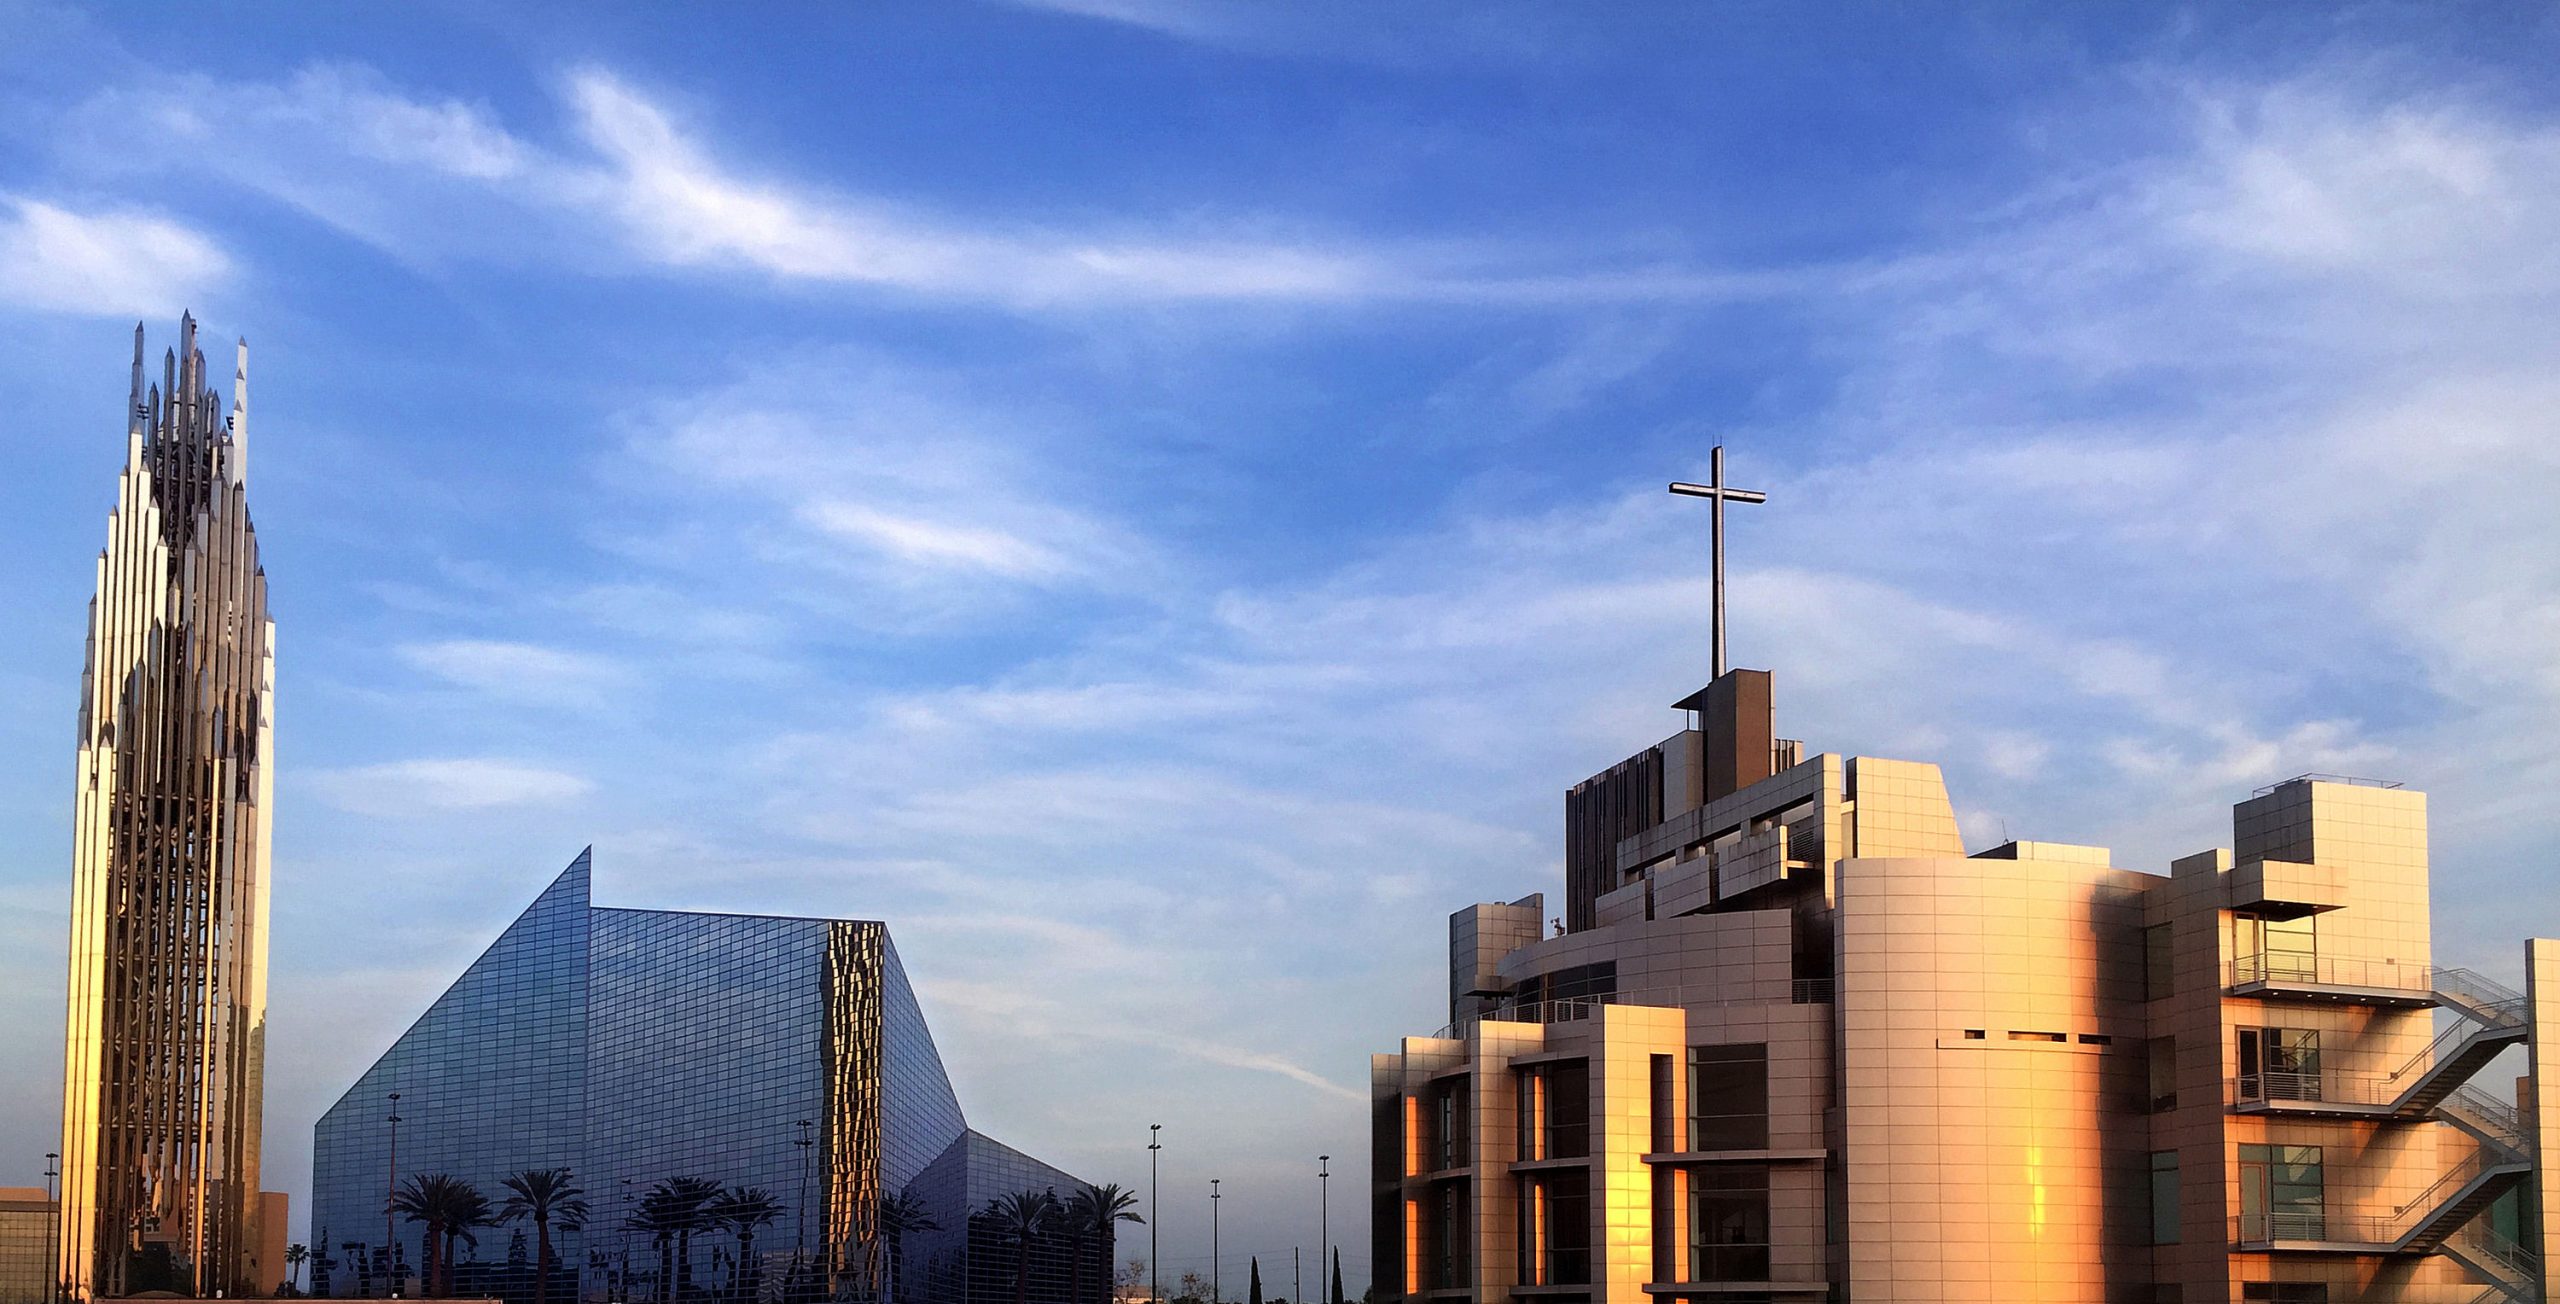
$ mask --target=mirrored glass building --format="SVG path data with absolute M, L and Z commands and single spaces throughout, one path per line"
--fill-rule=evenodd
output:
M 239 343 L 227 411 L 190 315 L 156 382 L 146 386 L 143 328 L 135 328 L 124 467 L 96 571 L 78 713 L 62 1131 L 58 1286 L 68 1300 L 167 1291 L 199 1295 L 260 1291 L 282 1281 L 284 1264 L 264 1259 L 260 1184 L 275 666 L 267 584 L 246 490 L 246 341 Z
M 312 1221 L 315 1293 L 343 1297 L 418 1295 L 438 1262 L 443 1295 L 521 1300 L 542 1298 L 648 1302 L 849 1299 L 944 1302 L 1013 1298 L 1014 1242 L 1006 1241 L 1001 1293 L 971 1292 L 970 1252 L 998 1247 L 964 1232 L 1011 1183 L 1066 1199 L 1080 1182 L 970 1131 L 885 925 L 876 921 L 599 908 L 590 902 L 591 855 L 583 852 L 318 1122 Z M 502 1205 L 511 1175 L 567 1169 L 587 1209 L 551 1219 L 549 1273 L 532 1223 L 466 1226 L 430 1253 L 426 1223 L 391 1210 L 394 1194 L 431 1175 L 457 1179 Z M 1040 1252 L 1065 1253 L 1064 1225 L 1043 1230 Z M 1099 1267 L 1078 1296 L 1102 1299 Z

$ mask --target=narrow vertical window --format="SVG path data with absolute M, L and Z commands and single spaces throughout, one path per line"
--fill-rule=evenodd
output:
M 2172 1245 L 2180 1243 L 2180 1221 L 2179 1156 L 2175 1150 L 2152 1152 L 2149 1158 L 2149 1198 L 2151 1243 L 2155 1245 Z
M 2161 924 L 2143 929 L 2144 946 L 2145 1000 L 2157 1000 L 2174 994 L 2175 988 L 2171 925 Z

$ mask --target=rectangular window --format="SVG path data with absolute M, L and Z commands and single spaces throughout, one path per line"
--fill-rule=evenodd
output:
M 2007 1039 L 2013 1041 L 2024 1041 L 2054 1043 L 2068 1042 L 2066 1034 L 2057 1032 L 2035 1031 L 2013 1031 L 2006 1032 Z
M 2323 1154 L 2322 1147 L 2245 1144 L 2239 1147 L 2242 1238 L 2246 1240 L 2326 1240 Z
M 1546 1106 L 1544 1077 L 1536 1067 L 1517 1069 L 1514 1076 L 1516 1092 L 1515 1107 L 1515 1159 L 1522 1161 L 1532 1161 L 1546 1157 L 1540 1149 L 1543 1133 L 1541 1122 Z
M 2316 914 L 2292 919 L 2275 919 L 2243 914 L 2235 919 L 2235 952 L 2239 981 L 2315 981 L 2319 980 Z
M 1589 1067 L 1587 1061 L 1575 1060 L 1538 1066 L 1544 1082 L 1545 1107 L 1543 1123 L 1542 1158 L 1576 1158 L 1590 1155 Z
M 1441 1084 L 1437 1092 L 1434 1143 L 1431 1163 L 1434 1170 L 1445 1170 L 1460 1167 L 1467 1162 L 1465 1087 L 1463 1081 Z
M 1459 1256 L 1464 1240 L 1460 1219 L 1459 1194 L 1465 1187 L 1445 1183 L 1437 1193 L 1439 1208 L 1435 1287 L 1439 1289 L 1456 1289 L 1465 1284 Z
M 1770 1280 L 1769 1168 L 1763 1164 L 1705 1166 L 1692 1172 L 1692 1282 L 1764 1282 Z
M 1691 1047 L 1690 1053 L 1691 1075 L 1691 1151 L 1754 1150 L 1768 1148 L 1768 1068 L 1766 1043 Z
M 2179 1161 L 2177 1151 L 2152 1151 L 2149 1164 L 2151 1243 L 2155 1245 L 2174 1245 L 2180 1242 L 2180 1212 Z
M 2324 1099 L 2318 1030 L 2273 1028 L 2237 1029 L 2238 1095 L 2243 1100 L 2277 1100 L 2316 1101 Z
M 1673 1150 L 1677 1143 L 1674 1135 L 1675 1059 L 1669 1055 L 1652 1055 L 1650 1059 L 1649 1101 L 1651 1116 L 1650 1148 L 1656 1153 Z
M 2166 924 L 2144 928 L 2145 999 L 2156 1000 L 2172 995 L 2175 989 L 2171 926 Z
M 2248 1302 L 2267 1301 L 2271 1304 L 2328 1304 L 2330 1297 L 2328 1284 L 2320 1282 L 2253 1282 L 2243 1284 L 2241 1299 Z
M 1545 1254 L 1548 1270 L 1546 1284 L 1563 1285 L 1589 1284 L 1591 1277 L 1591 1210 L 1588 1169 L 1570 1169 L 1538 1174 L 1536 1179 L 1545 1194 L 1546 1211 L 1544 1216 Z
M 2177 1105 L 2177 1070 L 2176 1043 L 2173 1037 L 2150 1038 L 2146 1044 L 2149 1110 L 2154 1114 L 2172 1111 Z

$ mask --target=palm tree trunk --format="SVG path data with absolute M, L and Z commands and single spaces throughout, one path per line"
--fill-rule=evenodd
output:
M 660 1233 L 659 1246 L 661 1265 L 655 1292 L 661 1304 L 671 1299 L 674 1285 L 674 1238 L 672 1233 Z
M 1026 1234 L 1019 1245 L 1017 1256 L 1017 1269 L 1015 1287 L 1015 1304 L 1027 1304 L 1028 1267 L 1031 1248 L 1029 1238 Z
M 547 1304 L 547 1283 L 548 1265 L 552 1253 L 547 1214 L 538 1213 L 534 1220 L 537 1228 L 537 1243 L 536 1272 L 534 1286 L 534 1304 Z
M 1082 1304 L 1081 1287 L 1084 1264 L 1084 1239 L 1080 1234 L 1070 1240 L 1070 1288 L 1067 1304 Z

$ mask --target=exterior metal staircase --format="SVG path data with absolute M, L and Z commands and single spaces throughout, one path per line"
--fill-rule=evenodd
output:
M 2524 997 L 2465 969 L 2437 969 L 2432 976 L 2432 989 L 2440 1006 L 2460 1016 L 2417 1055 L 2390 1075 L 2389 1081 L 2402 1084 L 2389 1112 L 2395 1117 L 2412 1121 L 2425 1117 L 2499 1053 L 2526 1040 L 2529 1023 Z
M 2474 1299 L 2474 1304 L 2496 1304 L 2500 1301 L 2515 1301 L 2521 1304 L 2539 1304 L 2536 1256 L 2518 1244 L 2484 1228 L 2477 1228 L 2445 1241 L 2441 1251 L 2487 1285 L 2483 1292 Z

